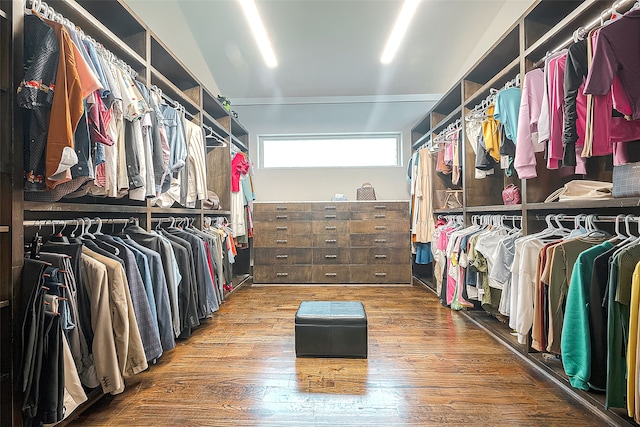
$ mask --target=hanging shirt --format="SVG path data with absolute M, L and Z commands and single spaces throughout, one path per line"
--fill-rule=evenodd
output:
M 545 148 L 542 144 L 538 144 L 538 121 L 540 114 L 544 89 L 544 71 L 537 69 L 526 74 L 523 81 L 518 120 L 518 128 L 516 140 L 516 151 L 514 165 L 520 179 L 526 179 L 537 177 L 535 152 L 540 151 Z

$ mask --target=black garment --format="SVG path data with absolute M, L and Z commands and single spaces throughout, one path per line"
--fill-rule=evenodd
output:
M 608 287 L 609 271 L 609 259 L 616 249 L 615 247 L 595 258 L 592 269 L 592 275 L 589 298 L 589 316 L 591 347 L 591 376 L 588 384 L 595 389 L 606 390 L 607 374 L 607 364 L 608 348 L 607 344 L 608 336 L 608 300 L 605 295 Z
M 475 168 L 484 171 L 489 171 L 494 169 L 496 165 L 496 162 L 486 149 L 484 138 L 481 134 L 478 138 L 476 155 Z
M 49 120 L 49 113 L 53 101 L 55 81 L 59 59 L 59 42 L 53 29 L 47 25 L 39 18 L 33 15 L 26 15 L 24 19 L 24 59 L 25 75 L 17 91 L 17 103 L 23 110 L 25 190 L 45 190 L 45 151 L 47 143 Z
M 579 89 L 588 73 L 588 67 L 587 44 L 586 40 L 582 40 L 568 47 L 564 80 L 564 112 L 563 139 L 564 152 L 562 166 L 576 166 L 576 156 L 575 145 L 578 139 L 576 124 L 577 120 L 577 113 L 576 102 Z
M 44 337 L 45 343 L 42 354 L 43 360 L 41 374 L 40 400 L 39 404 L 38 423 L 42 422 L 47 424 L 60 422 L 64 416 L 64 365 L 63 346 L 62 341 L 63 337 L 60 319 L 60 315 L 44 312 Z
M 173 235 L 165 230 L 161 230 L 162 234 L 171 241 L 182 279 L 179 288 L 179 306 L 181 325 L 181 337 L 185 338 L 191 335 L 191 329 L 200 325 L 199 319 L 200 314 L 197 308 L 197 282 L 196 269 L 191 245 L 185 240 Z
M 143 182 L 141 174 L 139 156 L 143 154 L 138 152 L 134 143 L 136 138 L 134 134 L 134 123 L 128 120 L 124 120 L 125 136 L 125 141 L 128 141 L 125 145 L 126 159 L 126 164 L 128 177 L 129 189 L 135 189 L 143 186 Z

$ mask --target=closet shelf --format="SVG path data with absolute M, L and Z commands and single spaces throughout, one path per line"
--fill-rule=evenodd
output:
M 194 99 L 159 72 L 155 67 L 151 67 L 152 84 L 157 86 L 169 97 L 183 105 L 189 111 L 194 113 L 198 111 L 199 107 Z
M 460 105 L 435 125 L 433 126 L 432 131 L 433 133 L 437 133 L 441 130 L 443 129 L 457 118 L 459 117 L 462 110 L 462 106 Z
M 217 97 L 212 94 L 205 88 L 203 88 L 203 109 L 213 117 L 217 119 L 224 117 L 228 117 L 229 113 L 226 109 L 217 98 Z
M 474 213 L 491 212 L 505 212 L 522 211 L 522 204 L 517 204 L 515 205 L 496 205 L 480 206 L 476 206 L 466 207 L 466 212 Z
M 110 205 L 106 204 L 80 204 L 57 202 L 52 203 L 34 202 L 25 201 L 23 206 L 24 211 L 37 212 L 84 212 L 99 213 L 103 212 L 108 213 L 146 213 L 148 209 L 144 206 Z
M 580 209 L 582 210 L 590 208 L 625 208 L 640 207 L 640 198 L 636 197 L 630 198 L 597 199 L 587 200 L 582 200 L 562 201 L 547 203 L 527 203 L 527 210 L 549 211 L 553 210 L 554 211 L 565 209 Z
M 244 152 L 248 152 L 248 149 L 244 142 L 237 138 L 236 136 L 232 135 L 231 134 L 232 143 L 242 151 Z
M 524 50 L 524 56 L 528 57 L 533 53 L 539 50 L 544 45 L 548 43 L 562 32 L 569 27 L 572 32 L 577 29 L 580 25 L 575 22 L 581 18 L 581 15 L 598 3 L 601 10 L 602 3 L 598 0 L 586 0 L 577 7 L 563 19 L 550 29 L 546 34 Z M 542 58 L 530 58 L 534 61 L 541 59 Z M 561 43 L 565 40 L 557 40 L 557 44 Z M 540 55 L 544 55 L 543 51 Z
M 454 109 L 461 104 L 461 84 L 459 83 L 453 87 L 446 92 L 433 108 L 432 111 L 441 114 L 447 115 Z
M 229 130 L 224 127 L 221 123 L 207 112 L 203 110 L 203 115 L 205 123 L 206 124 L 213 126 L 215 126 L 215 131 L 221 134 L 221 136 L 228 136 L 229 134 Z
M 202 212 L 205 217 L 209 217 L 224 216 L 231 215 L 231 211 L 225 210 L 203 210 Z
M 489 81 L 483 85 L 470 96 L 469 96 L 465 102 L 465 106 L 470 109 L 483 100 L 489 93 L 491 88 L 500 89 L 505 83 L 513 78 L 518 72 L 520 62 L 520 58 L 516 58 Z
M 1 300 L 0 303 L 0 308 L 4 308 L 9 306 L 10 305 L 10 301 L 8 300 Z
M 193 208 L 176 208 L 170 207 L 172 208 L 151 207 L 149 211 L 153 214 L 165 214 L 188 215 L 201 215 L 201 209 Z
M 139 72 L 139 67 L 143 67 L 146 61 L 140 54 L 133 49 L 122 39 L 114 33 L 98 19 L 92 15 L 78 3 L 72 0 L 50 0 L 48 3 L 55 11 L 60 13 L 66 18 L 79 27 L 88 35 L 95 39 Z M 135 64 L 129 61 L 134 60 Z
M 436 214 L 462 214 L 463 212 L 463 208 L 451 208 L 449 209 L 435 209 L 434 212 Z
M 231 122 L 232 120 L 231 130 L 232 134 L 236 136 L 241 136 L 248 135 L 249 132 L 246 129 L 238 120 L 238 119 L 231 115 Z

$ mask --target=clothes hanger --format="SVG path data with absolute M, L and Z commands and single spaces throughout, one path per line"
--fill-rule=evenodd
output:
M 62 234 L 62 232 L 66 227 L 66 222 L 62 228 L 57 234 L 55 230 L 55 225 L 52 221 L 52 227 L 53 231 L 52 235 L 48 238 L 48 242 L 64 244 L 68 244 L 70 243 L 67 237 Z
M 83 219 L 82 217 L 83 222 L 82 231 L 80 238 L 86 238 L 95 239 L 95 237 L 93 234 L 89 233 L 89 230 L 92 224 L 92 220 L 88 217 L 84 217 Z M 86 229 L 85 226 L 85 224 L 86 225 Z M 85 223 L 86 220 L 86 224 Z
M 97 227 L 96 231 L 92 234 L 97 235 L 103 235 L 102 231 L 101 233 L 102 225 L 103 223 L 101 218 L 99 217 L 97 217 L 93 220 L 97 221 L 98 226 Z

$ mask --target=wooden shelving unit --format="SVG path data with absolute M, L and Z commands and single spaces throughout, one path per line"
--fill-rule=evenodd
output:
M 463 76 L 412 128 L 411 141 L 414 150 L 456 119 L 467 114 L 490 94 L 492 89 L 498 90 L 517 75 L 523 76 L 550 51 L 567 43 L 577 28 L 586 26 L 599 18 L 601 12 L 611 7 L 611 2 L 592 0 L 538 0 L 529 9 Z M 462 161 L 463 174 L 462 185 L 452 186 L 449 176 L 444 176 L 435 172 L 435 156 L 432 156 L 432 200 L 437 200 L 436 192 L 451 188 L 462 189 L 464 193 L 464 206 L 456 209 L 439 209 L 434 211 L 434 215 L 459 214 L 470 224 L 474 215 L 491 214 L 522 215 L 524 234 L 545 228 L 544 216 L 550 213 L 589 213 L 613 216 L 620 213 L 638 213 L 640 198 L 570 201 L 543 203 L 547 196 L 576 177 L 545 169 L 542 153 L 537 153 L 538 178 L 521 181 L 516 175 L 509 177 L 497 167 L 494 174 L 479 180 L 475 178 L 475 156 L 465 131 L 466 123 L 463 118 L 461 134 L 464 139 Z M 546 359 L 517 343 L 506 325 L 482 311 L 468 311 L 466 315 L 488 332 L 522 355 L 524 359 L 603 418 L 615 425 L 636 425 L 632 420 L 615 410 L 605 410 L 602 400 L 592 394 L 570 388 L 564 373 Z M 587 161 L 588 179 L 611 182 L 610 158 L 592 158 Z M 522 204 L 504 206 L 501 191 L 512 182 L 521 188 Z M 630 2 L 617 10 L 622 13 L 634 3 Z

